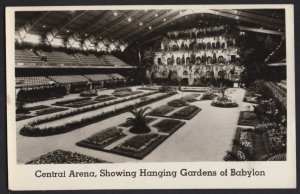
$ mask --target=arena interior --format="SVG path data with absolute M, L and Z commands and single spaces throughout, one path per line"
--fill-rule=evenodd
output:
M 286 69 L 285 9 L 209 9 L 203 10 L 179 9 L 143 10 L 118 10 L 18 11 L 15 15 L 15 81 L 17 136 L 17 162 L 23 164 L 75 163 L 166 162 L 219 161 L 286 161 L 286 96 L 287 92 Z

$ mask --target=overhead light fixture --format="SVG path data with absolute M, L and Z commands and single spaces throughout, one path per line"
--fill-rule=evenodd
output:
M 151 28 L 153 27 L 149 26 L 149 30 L 153 29 Z
M 141 26 L 144 24 L 141 22 L 138 24 Z
M 119 14 L 116 12 L 114 12 L 114 16 L 117 16 Z
M 130 17 L 126 20 L 129 22 L 133 21 L 132 20 Z

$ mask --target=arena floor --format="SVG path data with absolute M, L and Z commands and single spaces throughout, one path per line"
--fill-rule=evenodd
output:
M 76 152 L 111 162 L 181 162 L 204 161 L 222 161 L 226 151 L 231 148 L 231 144 L 237 125 L 238 118 L 240 111 L 245 110 L 247 105 L 243 100 L 245 90 L 238 88 L 227 89 L 226 94 L 232 97 L 239 104 L 239 108 L 221 108 L 210 106 L 211 100 L 205 101 L 198 101 L 191 103 L 199 106 L 202 110 L 195 117 L 187 121 L 185 125 L 178 130 L 142 160 L 138 160 L 110 153 L 83 148 L 75 145 L 75 143 L 86 138 L 95 133 L 110 127 L 115 126 L 126 121 L 126 118 L 131 117 L 131 114 L 127 112 L 91 125 L 63 134 L 45 137 L 26 137 L 18 134 L 22 126 L 32 120 L 40 117 L 38 117 L 17 122 L 17 159 L 18 163 L 25 163 L 36 157 L 58 149 L 69 151 Z M 120 106 L 125 103 L 115 105 L 99 110 L 93 111 L 72 117 L 48 123 L 44 125 L 53 125 L 60 124 L 68 120 L 73 120 L 77 117 L 82 117 L 114 108 L 116 106 Z M 147 105 L 153 108 L 166 104 L 169 101 L 189 94 L 189 92 L 183 92 L 157 102 Z M 42 104 L 49 105 L 59 99 L 29 104 L 36 105 Z M 72 94 L 58 100 L 70 99 L 78 96 L 78 94 Z M 108 94 L 114 90 L 104 90 L 100 94 Z M 132 103 L 136 100 L 125 102 L 127 104 Z M 122 142 L 131 136 L 121 139 Z M 152 124 L 161 120 L 159 119 Z M 49 115 L 39 116 L 43 117 Z

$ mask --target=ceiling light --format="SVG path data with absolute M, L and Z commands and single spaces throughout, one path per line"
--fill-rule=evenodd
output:
M 153 29 L 151 28 L 153 27 L 149 26 L 149 30 Z
M 155 17 L 158 17 L 158 14 L 156 12 Z
M 129 22 L 133 21 L 132 20 L 130 17 L 126 20 Z
M 117 16 L 119 14 L 116 12 L 114 12 L 114 16 Z
M 144 24 L 141 22 L 138 24 L 141 26 Z
M 239 16 L 237 16 L 234 18 L 238 20 L 239 18 Z

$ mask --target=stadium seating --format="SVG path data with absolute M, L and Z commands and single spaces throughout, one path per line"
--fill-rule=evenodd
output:
M 89 80 L 89 79 L 83 76 L 79 75 L 64 75 L 62 76 L 49 76 L 50 79 L 58 83 L 63 84 L 80 83 L 88 82 Z
M 42 52 L 42 54 L 46 56 L 47 60 L 47 64 L 50 65 L 58 65 L 75 66 L 79 64 L 79 63 L 78 59 L 73 56 L 66 54 L 68 53 L 56 51 L 51 51 L 53 52 Z
M 113 79 L 109 76 L 105 74 L 86 74 L 88 75 L 83 75 L 86 77 L 92 81 L 92 82 L 96 82 L 103 81 L 111 80 Z
M 127 64 L 123 61 L 116 57 L 112 55 L 104 55 L 100 58 L 102 59 L 104 64 L 110 66 L 128 66 L 128 64 Z
M 90 66 L 101 66 L 106 65 L 102 63 L 104 62 L 95 56 L 96 55 L 91 54 L 87 55 L 80 53 L 76 53 L 75 55 L 77 56 L 79 60 L 81 65 Z
M 30 50 L 26 49 L 22 50 L 16 49 L 15 52 L 15 61 L 16 65 L 42 65 L 43 63 L 43 62 L 40 58 L 40 57 Z
M 50 85 L 54 82 L 49 79 L 43 76 L 36 76 L 34 77 L 16 77 L 16 86 L 17 88 L 24 87 L 32 87 L 37 86 Z

